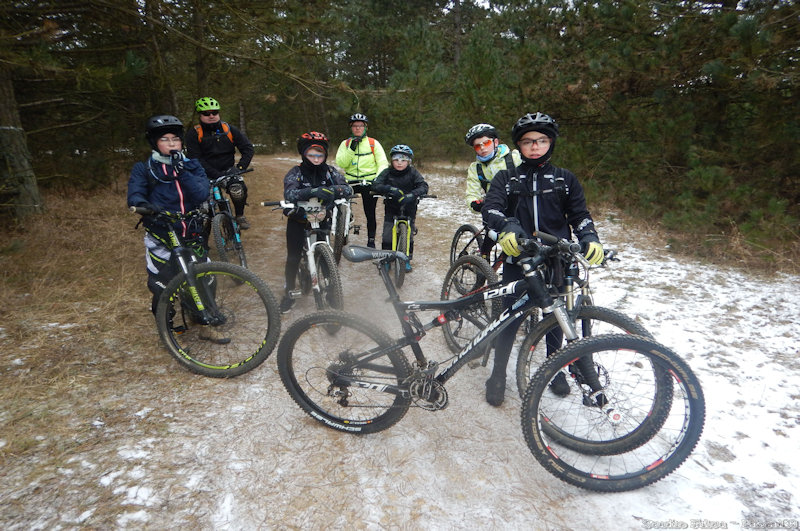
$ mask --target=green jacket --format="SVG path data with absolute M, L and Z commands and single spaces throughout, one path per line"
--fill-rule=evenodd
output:
M 384 169 L 388 168 L 389 164 L 383 148 L 376 139 L 364 136 L 358 144 L 355 151 L 350 148 L 353 137 L 344 140 L 339 146 L 336 156 L 336 164 L 342 169 L 348 183 L 364 180 L 373 181 Z M 370 140 L 375 144 L 371 147 Z

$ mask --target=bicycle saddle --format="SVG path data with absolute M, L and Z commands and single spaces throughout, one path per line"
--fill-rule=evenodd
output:
M 348 261 L 356 263 L 371 260 L 389 259 L 388 260 L 400 259 L 404 261 L 408 261 L 407 255 L 399 251 L 385 250 L 378 250 L 369 247 L 353 245 L 349 245 L 344 247 L 342 254 Z

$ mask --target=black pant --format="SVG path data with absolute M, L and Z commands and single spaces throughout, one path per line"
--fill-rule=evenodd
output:
M 376 222 L 376 206 L 379 199 L 366 191 L 362 191 L 361 194 L 363 208 L 367 223 L 367 231 L 368 239 L 374 240 L 375 239 L 377 223 Z

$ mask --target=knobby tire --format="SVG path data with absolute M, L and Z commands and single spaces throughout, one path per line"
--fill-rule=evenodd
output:
M 252 272 L 238 265 L 221 262 L 208 262 L 194 265 L 196 279 L 207 289 L 202 289 L 200 295 L 206 307 L 216 307 L 222 323 L 217 326 L 206 325 L 231 341 L 226 344 L 218 344 L 200 338 L 201 326 L 198 322 L 196 307 L 188 292 L 188 285 L 185 274 L 181 273 L 169 282 L 159 300 L 156 315 L 157 328 L 162 341 L 170 354 L 182 365 L 191 371 L 208 377 L 234 377 L 258 367 L 270 354 L 276 345 L 280 334 L 280 313 L 277 302 L 266 283 Z
M 340 275 L 330 247 L 326 245 L 318 245 L 314 249 L 319 289 L 319 293 L 315 293 L 315 298 L 318 311 L 329 308 L 338 309 L 343 309 L 343 290 Z
M 578 487 L 601 492 L 621 492 L 646 486 L 666 477 L 681 465 L 693 451 L 702 433 L 705 416 L 705 401 L 699 381 L 686 363 L 668 348 L 642 336 L 623 334 L 593 336 L 573 343 L 549 357 L 532 378 L 524 399 L 521 416 L 522 428 L 527 445 L 539 463 L 549 472 L 560 479 Z M 544 426 L 548 424 L 557 425 L 559 432 L 573 432 L 584 438 L 588 434 L 599 441 L 615 439 L 614 434 L 622 430 L 635 431 L 637 423 L 644 423 L 652 411 L 659 409 L 659 393 L 653 391 L 660 374 L 667 374 L 673 390 L 670 407 L 656 432 L 645 442 L 639 441 L 628 451 L 585 453 L 568 448 L 550 436 Z M 587 358 L 593 360 L 607 385 L 603 390 L 604 403 L 602 407 L 576 393 L 561 398 L 548 391 L 553 378 L 577 360 Z

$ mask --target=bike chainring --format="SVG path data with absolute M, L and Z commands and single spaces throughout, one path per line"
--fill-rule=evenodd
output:
M 449 403 L 446 390 L 442 384 L 436 380 L 423 377 L 415 379 L 410 383 L 409 390 L 410 395 L 416 406 L 426 410 L 433 411 L 445 409 Z

